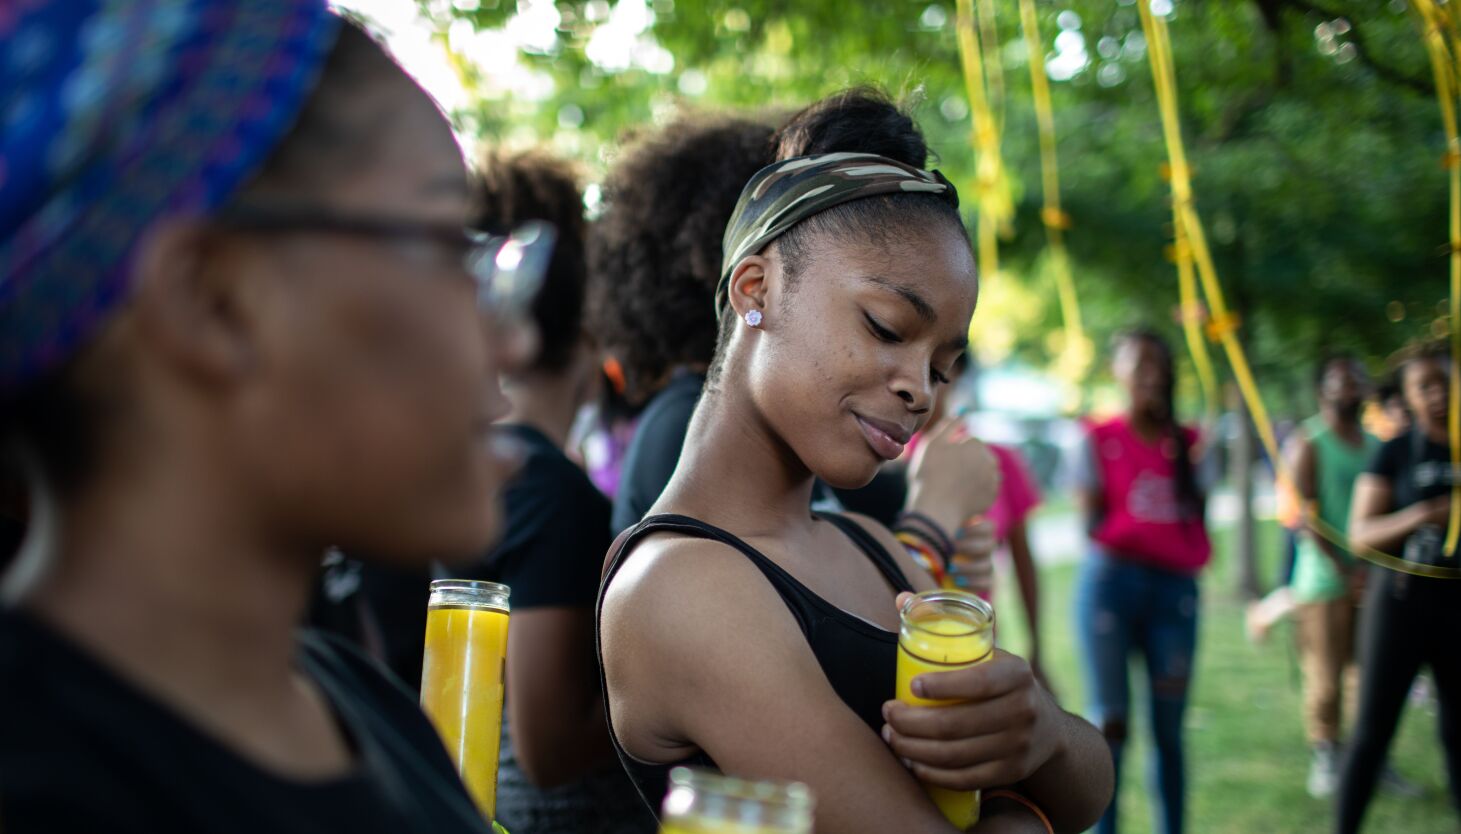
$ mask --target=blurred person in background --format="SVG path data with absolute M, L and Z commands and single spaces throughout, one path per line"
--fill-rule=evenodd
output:
M 625 454 L 611 518 L 615 534 L 636 524 L 658 497 L 674 469 L 715 348 L 716 324 L 711 299 L 720 266 L 722 236 L 744 182 L 771 160 L 772 126 L 747 117 L 686 114 L 657 130 L 631 138 L 610 168 L 603 183 L 603 212 L 590 229 L 588 243 L 590 325 L 603 350 L 613 358 L 628 402 L 644 404 L 633 437 Z
M 1091 542 L 1078 582 L 1075 601 L 1077 628 L 1093 719 L 1108 741 L 1120 777 L 1122 756 L 1128 735 L 1130 661 L 1137 654 L 1144 660 L 1153 741 L 1151 775 L 1157 830 L 1166 834 L 1181 834 L 1185 818 L 1186 779 L 1182 723 L 1195 662 L 1199 604 L 1197 575 L 1210 558 L 1211 547 L 1204 521 L 1206 497 L 1197 475 L 1198 432 L 1182 425 L 1175 411 L 1175 367 L 1169 342 L 1152 330 L 1130 330 L 1114 341 L 1113 373 L 1127 400 L 1126 413 L 1089 425 L 1086 450 L 1080 459 L 1079 496 Z M 1107 834 L 1117 831 L 1117 804 L 1114 799 L 1095 830 Z
M 1041 503 L 1040 491 L 1021 454 L 1012 447 L 991 443 L 988 447 L 998 465 L 999 481 L 998 494 L 984 517 L 989 523 L 994 540 L 1006 548 L 1014 571 L 1026 621 L 1029 644 L 1027 660 L 1037 679 L 1050 690 L 1050 685 L 1041 661 L 1040 593 L 1039 572 L 1032 552 L 1027 521 L 1030 515 Z M 966 352 L 956 360 L 949 375 L 950 382 L 935 400 L 928 422 L 929 428 L 910 439 L 904 460 L 911 460 L 928 432 L 936 432 L 947 422 L 960 421 L 960 416 L 950 408 L 950 401 L 957 391 L 970 360 Z M 971 558 L 956 557 L 950 561 L 947 572 L 955 586 L 975 591 L 989 599 L 993 589 L 992 560 L 976 555 Z
M 1339 354 L 1320 362 L 1315 382 L 1319 413 L 1304 422 L 1289 440 L 1286 452 L 1304 512 L 1294 573 L 1289 586 L 1295 602 L 1298 644 L 1303 685 L 1303 711 L 1306 736 L 1313 753 L 1306 788 L 1317 799 L 1332 795 L 1337 784 L 1342 712 L 1353 713 L 1358 671 L 1355 665 L 1354 637 L 1366 566 L 1336 540 L 1347 527 L 1354 486 L 1380 444 L 1361 427 L 1360 415 L 1369 393 L 1369 378 L 1356 358 Z
M 1359 626 L 1360 701 L 1351 741 L 1345 752 L 1337 796 L 1336 832 L 1359 832 L 1411 688 L 1422 666 L 1432 671 L 1438 707 L 1438 732 L 1446 763 L 1452 802 L 1461 815 L 1461 653 L 1456 649 L 1455 635 L 1461 634 L 1461 580 L 1413 575 L 1379 565 L 1369 567 Z M 1448 431 L 1451 357 L 1439 348 L 1421 348 L 1403 361 L 1397 373 L 1412 422 L 1410 430 L 1384 443 L 1355 483 L 1348 534 L 1355 548 L 1369 548 L 1398 556 L 1418 566 L 1457 566 L 1456 558 L 1445 553 L 1445 539 L 1457 474 L 1452 467 Z
M 487 154 L 481 169 L 483 207 L 476 227 L 499 235 L 530 221 L 545 221 L 557 228 L 557 246 L 531 315 L 541 338 L 532 360 L 504 377 L 503 387 L 513 408 L 501 425 L 527 450 L 523 468 L 506 489 L 503 539 L 479 564 L 453 575 L 504 583 L 512 589 L 506 680 L 505 720 L 497 792 L 497 817 L 509 830 L 542 834 L 652 834 L 656 825 L 616 758 L 608 733 L 594 647 L 594 610 L 604 554 L 610 546 L 610 502 L 563 450 L 580 410 L 597 396 L 602 372 L 595 347 L 583 328 L 585 280 L 583 200 L 577 173 L 565 162 L 538 152 Z
M 479 267 L 487 252 L 464 232 L 471 211 L 466 171 L 448 123 L 431 100 L 369 37 L 314 0 L 55 2 L 10 8 L 0 25 L 0 95 L 20 117 L 0 137 L 0 389 L 5 441 L 24 450 L 35 495 L 33 534 L 5 577 L 0 622 L 0 805 L 5 832 L 487 832 L 487 828 L 416 700 L 349 646 L 297 628 L 323 551 L 331 544 L 403 565 L 481 554 L 500 528 L 499 491 L 517 464 L 491 424 L 508 410 L 496 377 L 519 362 L 531 340 L 516 311 L 525 303 Z
M 1376 421 L 1376 433 L 1385 441 L 1406 433 L 1410 430 L 1412 419 L 1397 372 L 1378 387 L 1376 398 L 1380 406 L 1379 412 L 1380 419 Z

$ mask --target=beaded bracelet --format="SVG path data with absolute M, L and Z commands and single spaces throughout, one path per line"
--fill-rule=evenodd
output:
M 903 544 L 915 561 L 929 573 L 939 587 L 944 587 L 949 578 L 943 560 L 928 546 L 913 535 L 908 531 L 899 531 L 895 535 L 899 542 Z
M 1005 789 L 985 790 L 982 795 L 984 800 L 1001 799 L 1007 799 L 1023 806 L 1036 816 L 1043 826 L 1048 834 L 1054 834 L 1054 827 L 1044 812 L 1030 799 L 1016 792 Z
M 930 540 L 934 548 L 947 560 L 956 550 L 954 542 L 938 523 L 925 514 L 915 511 L 905 511 L 900 518 L 898 528 L 912 532 Z M 909 522 L 915 523 L 910 526 Z

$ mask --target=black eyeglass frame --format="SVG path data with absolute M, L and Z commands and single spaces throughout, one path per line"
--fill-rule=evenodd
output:
M 462 266 L 476 284 L 478 305 L 483 311 L 520 318 L 526 315 L 537 295 L 549 265 L 557 233 L 551 223 L 535 220 L 519 225 L 506 235 L 494 235 L 448 223 L 350 213 L 326 207 L 236 204 L 215 215 L 211 221 L 228 228 L 246 232 L 271 233 L 303 232 L 332 234 L 385 241 L 406 242 L 427 241 L 462 251 Z

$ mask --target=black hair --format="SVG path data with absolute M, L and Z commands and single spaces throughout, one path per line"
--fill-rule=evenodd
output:
M 517 225 L 534 220 L 548 221 L 557 229 L 557 238 L 548 270 L 532 306 L 532 314 L 541 338 L 539 352 L 529 367 L 550 373 L 562 371 L 569 365 L 584 333 L 583 317 L 586 270 L 584 250 L 585 223 L 583 197 L 577 173 L 569 163 L 540 152 L 531 151 L 513 154 L 490 152 L 484 156 L 480 174 L 480 210 L 474 224 L 479 230 L 504 235 Z
M 857 87 L 834 94 L 812 104 L 792 116 L 777 134 L 777 159 L 841 152 L 874 153 L 920 169 L 925 167 L 931 154 L 923 135 L 910 113 L 883 91 L 873 87 Z M 964 228 L 957 208 L 942 196 L 923 192 L 869 197 L 843 203 L 800 222 L 775 241 L 788 282 L 794 281 L 805 263 L 812 238 L 830 234 L 834 239 L 887 244 L 912 225 L 950 224 L 964 234 Z
M 624 373 L 625 393 L 634 402 L 650 397 L 675 366 L 710 364 L 717 343 L 713 296 L 721 268 L 723 234 L 745 182 L 773 160 L 771 124 L 740 117 L 685 115 L 653 133 L 633 141 L 612 165 L 602 186 L 603 212 L 588 231 L 589 326 L 602 347 L 618 360 Z
M 830 95 L 793 114 L 775 136 L 776 160 L 839 152 L 873 153 L 922 169 L 931 155 L 922 133 L 912 116 L 886 93 L 874 87 L 856 87 Z M 866 197 L 839 204 L 799 222 L 771 244 L 782 258 L 783 272 L 789 292 L 808 259 L 814 240 L 828 236 L 837 241 L 890 246 L 911 226 L 925 228 L 944 222 L 969 242 L 957 207 L 942 195 L 912 192 Z M 721 312 L 716 358 L 709 374 L 711 382 L 718 377 L 723 355 L 735 318 L 728 304 Z
M 1342 363 L 1357 371 L 1362 373 L 1364 369 L 1363 363 L 1353 354 L 1346 352 L 1341 351 L 1325 353 L 1315 367 L 1313 380 L 1315 389 L 1322 388 L 1325 376 L 1333 365 Z
M 1191 449 L 1185 430 L 1177 418 L 1175 406 L 1176 367 L 1174 354 L 1168 340 L 1157 331 L 1147 328 L 1132 328 L 1119 332 L 1113 342 L 1113 350 L 1128 344 L 1145 344 L 1155 349 L 1162 363 L 1166 376 L 1164 391 L 1166 429 L 1174 450 L 1174 490 L 1179 510 L 1185 518 L 1200 518 L 1204 515 L 1206 498 L 1198 483 L 1195 468 L 1191 458 Z
M 391 80 L 413 84 L 380 44 L 362 29 L 347 20 L 341 24 L 340 32 L 322 68 L 318 82 L 291 129 L 252 180 L 238 195 L 247 195 L 252 189 L 280 187 L 295 190 L 315 190 L 333 183 L 364 167 L 376 150 L 380 131 L 378 114 L 359 109 L 360 93 L 378 81 Z
M 104 428 L 118 406 L 123 375 L 98 357 L 94 343 L 25 388 L 0 398 L 0 453 L 14 468 L 38 467 L 49 488 L 63 499 L 77 492 L 94 473 L 104 442 Z M 355 25 L 344 23 L 312 93 L 291 129 L 239 195 L 257 187 L 316 190 L 331 177 L 343 176 L 358 168 L 374 147 L 372 126 L 348 115 L 344 108 L 372 80 L 390 77 L 390 69 L 405 81 L 405 77 L 377 43 Z
M 1378 400 L 1382 405 L 1388 402 L 1395 397 L 1403 397 L 1403 390 L 1397 373 L 1391 373 L 1379 385 L 1376 390 L 1376 396 Z

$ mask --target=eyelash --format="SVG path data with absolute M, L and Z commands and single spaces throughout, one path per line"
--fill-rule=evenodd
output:
M 882 341 L 892 344 L 902 343 L 902 338 L 892 331 L 878 323 L 871 315 L 865 313 L 865 318 L 869 328 L 875 337 Z M 947 385 L 950 381 L 943 373 L 931 368 L 932 378 L 936 384 Z

